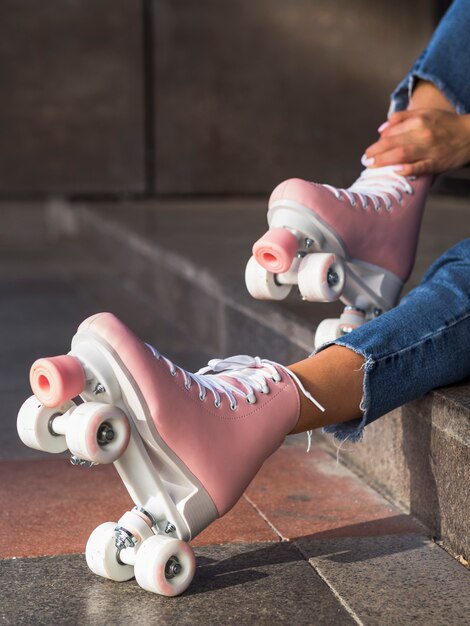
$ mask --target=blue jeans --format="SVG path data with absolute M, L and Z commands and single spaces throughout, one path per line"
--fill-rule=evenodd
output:
M 442 19 L 428 45 L 417 60 L 408 74 L 397 87 L 391 97 L 391 105 L 390 112 L 406 109 L 412 92 L 417 80 L 421 79 L 433 83 L 444 95 L 450 102 L 459 114 L 470 114 L 470 0 L 455 0 Z
M 402 299 L 398 306 L 335 341 L 322 346 L 320 351 L 332 343 L 345 346 L 362 355 L 365 359 L 363 400 L 361 405 L 363 418 L 323 428 L 325 432 L 333 433 L 338 439 L 356 442 L 361 439 L 364 427 L 389 411 L 438 387 L 452 384 L 470 376 L 470 239 L 466 239 L 447 251 L 428 269 L 419 285 Z

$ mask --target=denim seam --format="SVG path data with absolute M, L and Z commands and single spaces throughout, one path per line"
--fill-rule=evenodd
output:
M 442 334 L 446 331 L 469 319 L 470 317 L 470 312 L 465 314 L 456 320 L 422 337 L 417 341 L 412 344 L 394 352 L 390 352 L 386 354 L 376 358 L 375 361 L 378 364 L 391 356 L 398 355 L 402 355 L 409 351 L 413 350 L 415 348 L 419 345 Z

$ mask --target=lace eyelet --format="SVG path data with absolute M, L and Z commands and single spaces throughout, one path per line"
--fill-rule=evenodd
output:
M 177 375 L 177 371 L 176 369 L 171 371 L 170 372 L 171 376 L 175 377 Z
M 270 393 L 270 389 L 268 387 L 264 390 L 260 390 L 262 391 L 260 393 L 264 395 L 268 395 Z
M 253 402 L 249 402 L 251 401 L 247 398 L 246 400 L 247 404 L 252 405 L 254 405 L 256 402 L 256 398 Z
M 273 377 L 271 377 L 271 379 L 274 384 L 278 384 L 280 383 L 282 379 L 281 378 L 277 379 Z
M 238 405 L 236 404 L 230 404 L 230 408 L 232 411 L 236 411 L 238 407 Z
M 204 401 L 206 397 L 207 396 L 203 394 L 199 394 L 199 399 L 200 401 Z
M 221 406 L 221 402 L 219 401 L 215 401 L 214 404 L 214 405 L 218 410 Z
M 191 389 L 191 385 L 186 383 L 184 385 L 185 389 L 189 391 Z

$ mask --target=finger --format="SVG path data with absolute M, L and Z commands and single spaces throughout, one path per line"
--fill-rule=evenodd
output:
M 401 111 L 393 113 L 384 124 L 381 125 L 378 130 L 380 133 L 389 128 L 396 125 L 401 123 L 410 117 L 415 113 L 407 110 L 405 111 Z
M 407 133 L 405 137 L 401 134 L 385 138 L 381 138 L 378 142 L 367 148 L 364 156 L 369 160 L 374 159 L 376 163 L 381 161 L 381 156 L 392 151 L 398 159 L 395 163 L 408 163 L 415 162 L 419 160 L 423 160 L 428 156 L 429 150 L 429 146 L 425 143 L 415 140 Z
M 421 118 L 415 115 L 416 116 L 410 116 L 400 122 L 399 122 L 386 128 L 381 132 L 381 139 L 398 135 L 400 134 L 413 132 L 419 130 L 423 124 Z
M 407 111 L 406 116 L 402 116 L 393 120 L 393 123 L 386 123 L 379 127 L 378 131 L 382 137 L 384 137 L 405 132 L 418 131 L 425 129 L 429 124 L 427 116 L 420 111 Z
M 423 156 L 418 154 L 414 155 L 402 146 L 399 146 L 386 151 L 369 158 L 368 165 L 370 167 L 383 167 L 393 165 L 399 165 L 410 164 L 422 160 Z
M 426 159 L 414 163 L 397 165 L 396 168 L 396 172 L 404 176 L 421 176 L 421 175 L 434 173 L 433 161 Z
M 405 143 L 403 140 L 396 136 L 395 137 L 381 138 L 376 142 L 367 148 L 365 152 L 366 157 L 370 158 L 374 158 L 381 154 L 389 151 L 396 148 L 404 147 Z

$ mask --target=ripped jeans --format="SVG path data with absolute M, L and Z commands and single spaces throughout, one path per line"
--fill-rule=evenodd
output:
M 426 272 L 420 284 L 403 298 L 397 307 L 336 340 L 321 346 L 320 351 L 332 344 L 343 345 L 362 355 L 365 360 L 362 408 L 363 414 L 362 418 L 340 424 L 327 426 L 322 430 L 334 434 L 337 439 L 355 442 L 360 441 L 365 426 L 395 408 L 426 393 L 435 388 L 457 382 L 470 376 L 470 239 L 465 239 L 444 253 Z
M 440 22 L 428 45 L 419 57 L 408 74 L 400 83 L 391 95 L 391 105 L 389 113 L 406 109 L 413 89 L 419 79 L 433 83 L 451 103 L 458 114 L 470 114 L 470 0 L 455 0 Z

